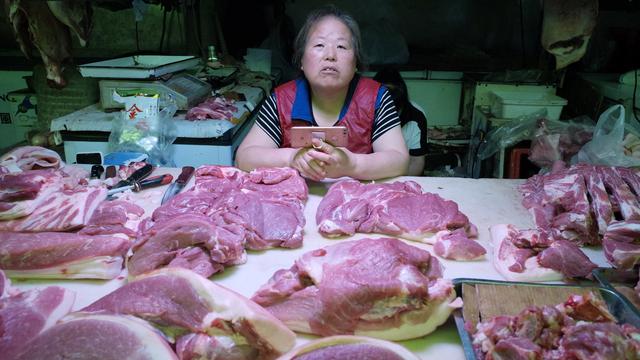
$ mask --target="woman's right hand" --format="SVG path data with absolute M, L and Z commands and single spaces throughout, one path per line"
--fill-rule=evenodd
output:
M 290 162 L 290 166 L 299 171 L 302 177 L 308 178 L 315 181 L 319 181 L 323 180 L 326 176 L 326 171 L 324 168 L 324 163 L 313 158 L 308 152 L 317 151 L 310 147 L 302 148 L 295 152 Z

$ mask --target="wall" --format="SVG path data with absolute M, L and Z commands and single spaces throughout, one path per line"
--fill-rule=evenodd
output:
M 23 77 L 31 75 L 31 72 L 25 71 L 0 71 L 0 97 L 0 150 L 5 149 L 27 139 L 25 134 L 32 128 L 27 126 L 16 126 L 16 116 L 20 114 L 15 110 L 17 106 L 9 96 L 10 92 L 26 88 L 26 83 Z

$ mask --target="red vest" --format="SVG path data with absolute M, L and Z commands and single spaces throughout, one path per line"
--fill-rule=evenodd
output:
M 375 113 L 375 106 L 380 84 L 372 79 L 360 77 L 357 84 L 346 113 L 336 126 L 343 126 L 347 127 L 349 143 L 347 148 L 354 153 L 360 153 L 367 154 L 373 152 L 371 139 Z M 297 94 L 296 81 L 294 80 L 277 87 L 275 90 L 278 112 L 282 133 L 283 144 L 280 147 L 290 147 L 290 127 L 298 125 L 293 123 L 291 117 L 293 105 Z

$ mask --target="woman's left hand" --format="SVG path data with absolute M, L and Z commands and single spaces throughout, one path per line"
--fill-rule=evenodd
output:
M 344 176 L 352 176 L 355 166 L 355 157 L 352 152 L 345 148 L 335 147 L 330 144 L 319 139 L 312 139 L 313 148 L 317 151 L 311 151 L 307 154 L 324 165 L 324 169 L 326 173 L 326 177 L 337 178 Z

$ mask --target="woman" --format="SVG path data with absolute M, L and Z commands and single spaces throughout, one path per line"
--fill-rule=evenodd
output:
M 424 173 L 425 159 L 427 152 L 427 120 L 423 112 L 415 107 L 411 102 L 408 96 L 407 86 L 398 70 L 391 67 L 386 67 L 381 70 L 375 75 L 373 79 L 383 84 L 389 91 L 393 99 L 400 117 L 402 133 L 410 155 L 408 175 L 415 176 L 420 176 Z
M 407 169 L 409 155 L 401 132 L 399 119 L 390 95 L 379 83 L 356 74 L 357 66 L 361 64 L 361 45 L 359 28 L 354 18 L 329 5 L 311 13 L 296 38 L 294 60 L 303 72 L 303 77 L 277 87 L 261 108 L 256 122 L 238 149 L 236 157 L 237 167 L 247 171 L 260 167 L 272 167 L 289 166 L 298 170 L 302 176 L 317 181 L 345 176 L 363 180 L 367 180 L 404 175 Z M 314 138 L 312 147 L 298 149 L 290 147 L 290 127 L 299 125 L 312 126 L 346 126 L 349 134 L 349 144 L 345 149 Z

